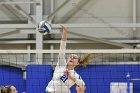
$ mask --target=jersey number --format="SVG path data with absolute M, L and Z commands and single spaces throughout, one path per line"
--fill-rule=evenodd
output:
M 68 78 L 65 74 L 59 78 L 64 82 L 65 84 L 65 82 Z

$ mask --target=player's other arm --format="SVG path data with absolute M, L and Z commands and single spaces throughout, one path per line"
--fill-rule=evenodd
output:
M 76 83 L 76 85 L 83 86 L 85 86 L 85 82 L 82 80 L 81 76 L 80 76 L 76 73 L 75 72 L 75 76 L 72 76 L 68 70 L 65 70 L 64 72 L 67 76 L 68 78 L 72 80 L 72 81 Z
M 76 78 L 76 82 L 75 80 L 76 85 L 83 86 L 85 86 L 85 83 L 79 75 L 79 78 Z

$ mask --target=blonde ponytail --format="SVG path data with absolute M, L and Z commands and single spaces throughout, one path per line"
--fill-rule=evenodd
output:
M 90 55 L 90 53 L 85 54 L 84 56 L 79 62 L 81 66 L 86 67 L 86 66 L 88 63 Z

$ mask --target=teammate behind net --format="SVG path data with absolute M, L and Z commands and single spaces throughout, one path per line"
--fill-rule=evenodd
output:
M 81 58 L 76 54 L 72 54 L 69 56 L 67 62 L 65 56 L 65 52 L 60 52 L 58 56 L 58 62 L 55 68 L 52 79 L 48 84 L 46 88 L 46 92 L 51 93 L 71 93 L 70 88 L 71 86 L 75 85 L 75 84 L 84 88 L 85 88 L 85 83 L 82 79 L 80 75 L 74 70 L 76 67 L 80 65 L 85 66 L 88 62 L 88 61 L 90 54 L 85 54 L 84 58 L 83 59 L 79 59 Z M 65 26 L 61 26 L 62 28 L 62 37 L 60 47 L 60 51 L 65 51 L 66 49 L 67 33 L 68 32 L 66 27 Z

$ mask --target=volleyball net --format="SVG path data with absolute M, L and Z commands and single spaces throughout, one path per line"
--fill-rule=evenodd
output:
M 82 57 L 85 53 L 91 53 L 90 59 L 89 60 L 89 64 L 85 67 L 79 67 L 76 69 L 77 73 L 81 75 L 86 84 L 86 93 L 127 93 L 127 79 L 126 75 L 129 73 L 131 77 L 130 78 L 130 93 L 137 93 L 140 89 L 140 80 L 139 82 L 140 76 L 140 49 L 103 49 L 101 50 L 67 50 L 63 51 L 57 50 L 0 50 L 0 84 L 3 85 L 15 85 L 20 93 L 24 91 L 28 93 L 45 93 L 45 88 L 52 77 L 54 69 L 58 60 L 58 53 L 63 52 L 67 53 L 66 54 L 66 59 L 68 58 L 69 54 L 75 53 Z M 74 85 L 71 89 L 72 93 L 76 93 L 75 87 Z

